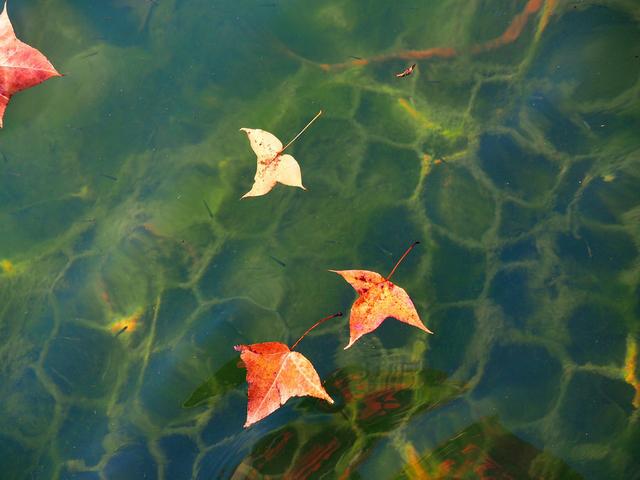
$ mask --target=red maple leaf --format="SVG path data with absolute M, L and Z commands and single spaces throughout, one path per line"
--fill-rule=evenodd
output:
M 321 384 L 318 374 L 310 361 L 301 354 L 293 350 L 304 336 L 321 323 L 332 318 L 343 315 L 339 313 L 322 319 L 307 330 L 291 348 L 281 342 L 269 342 L 234 346 L 235 350 L 241 352 L 241 358 L 247 370 L 248 398 L 247 418 L 244 427 L 248 427 L 272 413 L 285 403 L 289 398 L 297 396 L 313 396 L 334 403 L 331 398 Z
M 35 86 L 53 76 L 61 76 L 42 53 L 17 39 L 7 13 L 6 2 L 0 17 L 0 129 L 3 125 L 3 115 L 11 96 L 17 92 Z
M 375 272 L 364 270 L 329 270 L 342 276 L 355 289 L 359 296 L 353 304 L 350 314 L 350 340 L 345 349 L 351 347 L 360 337 L 377 329 L 387 317 L 392 317 L 403 322 L 421 329 L 428 333 L 432 333 L 421 321 L 413 303 L 405 290 L 391 282 L 390 279 L 400 263 L 406 256 L 419 242 L 414 242 L 396 264 L 390 274 L 385 278 Z
M 323 399 L 330 403 L 334 402 L 322 386 L 318 374 L 309 360 L 300 353 L 291 351 L 287 345 L 277 342 L 267 342 L 248 345 L 240 345 L 233 347 L 241 353 L 241 358 L 247 369 L 247 381 L 249 385 L 247 420 L 243 427 L 247 427 L 267 416 L 284 404 L 291 397 L 308 395 Z

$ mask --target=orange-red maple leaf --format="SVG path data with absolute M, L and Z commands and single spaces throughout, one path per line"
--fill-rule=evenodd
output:
M 300 353 L 291 351 L 287 345 L 277 342 L 267 342 L 248 345 L 238 345 L 233 348 L 241 353 L 241 358 L 247 370 L 248 398 L 247 418 L 244 427 L 248 427 L 272 413 L 285 403 L 289 398 L 297 396 L 313 396 L 334 403 L 321 384 L 319 376 L 310 361 Z
M 12 95 L 22 90 L 35 86 L 53 76 L 61 76 L 42 53 L 17 39 L 7 13 L 6 2 L 0 17 L 0 129 L 3 125 L 3 114 Z
M 393 317 L 400 321 L 419 328 L 428 333 L 432 333 L 421 321 L 413 303 L 405 290 L 375 272 L 363 270 L 346 270 L 340 271 L 330 270 L 340 275 L 353 286 L 359 296 L 352 306 L 350 314 L 350 340 L 345 349 L 351 347 L 360 337 L 377 329 L 387 317 Z
M 406 291 L 389 280 L 400 263 L 418 242 L 415 242 L 403 255 L 387 278 L 375 272 L 364 270 L 329 270 L 342 276 L 355 289 L 359 296 L 353 304 L 350 314 L 350 340 L 345 349 L 351 347 L 360 337 L 377 329 L 387 317 L 392 317 L 403 322 L 421 329 L 428 333 L 432 333 L 421 321 L 413 303 Z

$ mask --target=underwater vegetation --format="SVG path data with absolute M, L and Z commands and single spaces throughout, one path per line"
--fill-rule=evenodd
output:
M 10 2 L 7 9 L 18 38 L 42 52 L 63 76 L 13 96 L 0 136 L 0 400 L 6 412 L 0 419 L 0 466 L 6 478 L 375 478 L 498 478 L 633 478 L 638 472 L 638 336 L 640 323 L 639 62 L 640 27 L 637 2 L 630 0 L 555 1 L 551 0 L 400 2 L 369 2 L 366 16 L 354 1 L 288 2 L 147 0 L 59 1 Z M 389 319 L 344 351 L 352 336 L 342 321 L 324 323 L 296 347 L 310 361 L 333 404 L 312 398 L 294 399 L 246 430 L 246 373 L 232 347 L 274 340 L 290 346 L 312 319 L 351 307 L 356 297 L 330 269 L 352 267 L 385 273 L 414 238 L 422 243 L 394 275 L 433 336 Z M 260 198 L 239 200 L 257 170 L 240 125 L 254 125 L 288 140 L 321 108 L 323 114 L 286 152 L 299 160 L 306 190 L 278 186 Z M 416 63 L 410 75 L 395 77 Z

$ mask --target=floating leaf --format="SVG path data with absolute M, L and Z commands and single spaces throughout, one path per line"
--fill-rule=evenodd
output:
M 398 78 L 400 78 L 408 76 L 412 74 L 416 66 L 415 62 L 414 64 L 413 64 L 405 69 L 401 72 L 400 73 L 396 73 L 395 76 Z
M 279 139 L 269 132 L 259 129 L 240 128 L 240 130 L 246 133 L 249 139 L 251 147 L 257 156 L 257 167 L 252 188 L 242 198 L 265 195 L 278 183 L 301 188 L 306 190 L 302 183 L 300 166 L 293 156 L 282 153 L 322 114 L 321 110 L 284 148 Z
M 350 340 L 345 349 L 351 347 L 360 337 L 377 329 L 387 317 L 392 317 L 403 322 L 421 329 L 428 333 L 432 333 L 421 321 L 413 303 L 406 291 L 389 280 L 400 263 L 418 242 L 415 242 L 405 253 L 397 263 L 386 279 L 376 272 L 364 270 L 329 270 L 342 276 L 355 289 L 359 296 L 353 304 L 350 314 Z
M 0 17 L 0 129 L 3 125 L 3 118 L 6 107 L 12 95 L 20 91 L 34 86 L 54 76 L 61 76 L 42 53 L 17 39 L 7 13 L 6 2 Z
M 309 360 L 300 353 L 291 351 L 287 345 L 277 342 L 268 342 L 249 345 L 239 345 L 234 347 L 236 351 L 241 352 L 241 358 L 247 369 L 247 381 L 249 385 L 247 419 L 243 427 L 248 427 L 272 413 L 285 403 L 289 398 L 297 396 L 312 396 L 333 403 L 333 401 L 322 386 L 318 374 Z

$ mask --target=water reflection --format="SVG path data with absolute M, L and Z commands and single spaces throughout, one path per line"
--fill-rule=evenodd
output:
M 640 29 L 637 2 L 528 0 L 501 2 L 449 0 L 416 4 L 369 1 L 367 15 L 352 1 L 299 2 L 115 0 L 98 3 L 42 0 L 8 5 L 18 36 L 46 53 L 66 76 L 15 96 L 0 136 L 0 400 L 7 413 L 0 418 L 0 469 L 6 478 L 401 478 L 634 478 L 638 472 L 638 380 L 640 189 L 638 89 Z M 328 269 L 348 267 L 387 272 L 391 255 L 418 238 L 422 244 L 397 273 L 433 336 L 389 322 L 346 353 L 347 330 L 344 322 L 327 323 L 299 347 L 314 364 L 337 405 L 298 398 L 245 431 L 246 385 L 233 344 L 295 340 L 315 318 L 350 307 L 354 294 Z M 257 201 L 238 201 L 254 173 L 255 161 L 238 129 L 241 125 L 292 134 L 320 107 L 325 113 L 291 149 L 301 164 L 308 192 L 276 189 Z M 414 74 L 398 80 L 394 74 L 417 62 Z

